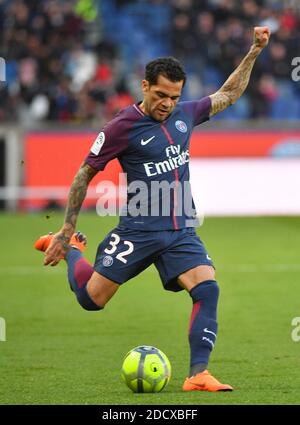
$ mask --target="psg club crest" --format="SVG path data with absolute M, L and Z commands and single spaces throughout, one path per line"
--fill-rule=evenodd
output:
M 106 267 L 110 267 L 113 263 L 113 258 L 110 256 L 108 255 L 104 257 L 103 260 L 103 266 Z
M 175 122 L 175 126 L 180 132 L 185 133 L 187 132 L 187 127 L 186 123 L 180 120 L 178 120 Z

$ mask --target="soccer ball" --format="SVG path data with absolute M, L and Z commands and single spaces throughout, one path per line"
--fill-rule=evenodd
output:
M 127 353 L 124 359 L 122 367 L 122 379 L 131 390 L 136 393 L 143 393 L 159 392 L 163 390 L 169 382 L 171 375 L 171 365 L 166 355 L 158 349 L 152 346 L 138 346 Z

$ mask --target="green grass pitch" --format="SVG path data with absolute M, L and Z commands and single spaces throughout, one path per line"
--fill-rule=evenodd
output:
M 300 316 L 299 290 L 300 272 L 300 240 L 299 236 L 300 218 L 207 218 L 199 231 L 217 268 L 217 277 L 221 290 L 218 314 L 219 328 L 217 343 L 210 362 L 210 371 L 219 379 L 234 386 L 235 391 L 231 393 L 183 393 L 180 388 L 188 372 L 189 352 L 187 334 L 192 301 L 186 293 L 171 293 L 163 290 L 156 270 L 152 267 L 122 287 L 102 312 L 85 312 L 76 302 L 66 280 L 66 267 L 63 262 L 53 269 L 42 266 L 42 254 L 32 249 L 36 237 L 51 230 L 55 231 L 61 226 L 63 214 L 54 212 L 47 218 L 46 214 L 18 215 L 0 215 L 1 252 L 0 263 L 0 316 L 6 321 L 6 341 L 0 341 L 0 404 L 107 404 L 111 405 L 162 404 L 168 405 L 235 404 L 300 404 L 300 343 L 292 340 L 292 318 Z M 156 346 L 166 353 L 172 365 L 172 379 L 163 392 L 155 394 L 134 394 L 121 382 L 120 371 L 123 357 L 131 348 L 143 344 Z M 86 233 L 89 239 L 86 257 L 93 262 L 97 244 L 118 221 L 114 218 L 101 218 L 91 213 L 81 213 L 78 228 Z

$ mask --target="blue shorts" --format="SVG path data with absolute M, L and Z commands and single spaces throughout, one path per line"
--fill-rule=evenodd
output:
M 152 231 L 144 231 L 128 229 L 122 226 L 118 226 L 112 230 L 100 244 L 97 251 L 94 270 L 111 280 L 119 284 L 122 284 L 140 273 L 152 264 L 154 264 L 158 271 L 165 290 L 178 291 L 183 289 L 177 282 L 177 277 L 186 271 L 200 265 L 206 265 L 213 266 L 212 260 L 210 259 L 203 243 L 197 235 L 194 228 L 187 228 L 179 230 Z

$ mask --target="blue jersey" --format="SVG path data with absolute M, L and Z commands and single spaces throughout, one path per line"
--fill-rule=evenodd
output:
M 208 96 L 198 101 L 179 102 L 172 112 L 165 121 L 159 122 L 142 112 L 137 103 L 122 110 L 115 118 L 105 125 L 93 145 L 85 163 L 97 170 L 103 170 L 110 160 L 117 158 L 127 176 L 128 187 L 127 192 L 127 205 L 120 217 L 120 224 L 130 229 L 137 229 L 150 231 L 163 230 L 175 230 L 195 226 L 196 213 L 189 184 L 189 148 L 192 131 L 194 127 L 209 119 L 211 108 L 211 101 Z

